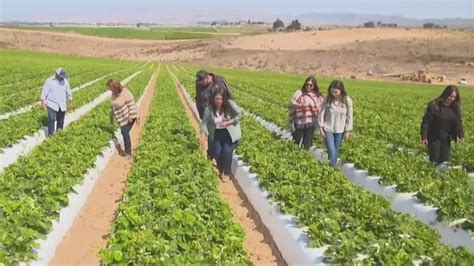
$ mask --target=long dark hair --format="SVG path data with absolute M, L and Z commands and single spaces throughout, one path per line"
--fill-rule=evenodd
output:
M 461 100 L 458 87 L 454 85 L 449 85 L 444 89 L 442 93 L 439 97 L 434 100 L 439 103 L 440 102 L 446 100 L 454 91 L 456 94 L 456 98 L 453 102 L 453 104 L 460 104 L 461 102 Z
M 229 102 L 229 98 L 227 94 L 222 88 L 218 88 L 211 96 L 211 102 L 209 103 L 212 107 L 213 112 L 216 114 L 216 110 L 215 101 L 216 96 L 220 95 L 222 97 L 223 101 L 222 106 L 222 110 L 225 116 L 226 115 L 230 115 L 231 113 L 231 107 Z
M 328 105 L 332 104 L 332 103 L 335 99 L 333 95 L 331 93 L 331 89 L 336 89 L 340 90 L 342 102 L 346 105 L 347 105 L 347 95 L 343 82 L 339 80 L 333 80 L 329 86 L 328 89 L 328 94 L 327 99 Z
M 303 94 L 304 93 L 306 92 L 305 86 L 306 88 L 306 84 L 310 81 L 314 84 L 313 91 L 318 97 L 322 95 L 320 91 L 319 85 L 315 76 L 309 76 L 305 81 L 301 89 Z
M 456 99 L 452 102 L 451 106 L 454 108 L 455 112 L 459 114 L 460 112 L 461 98 L 460 96 L 458 87 L 454 85 L 450 85 L 445 88 L 440 96 L 435 99 L 436 100 L 431 101 L 429 105 L 434 105 L 437 112 L 439 113 L 439 106 L 444 100 L 448 99 L 450 95 L 454 92 L 456 93 Z

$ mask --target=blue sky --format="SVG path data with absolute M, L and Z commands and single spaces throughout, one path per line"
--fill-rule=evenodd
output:
M 178 19 L 213 20 L 217 16 L 231 18 L 248 18 L 257 19 L 261 17 L 270 17 L 283 14 L 296 16 L 303 13 L 313 12 L 324 13 L 342 13 L 396 15 L 412 18 L 474 18 L 474 0 L 339 0 L 285 0 L 243 0 L 239 1 L 229 0 L 201 0 L 197 1 L 185 0 L 139 0 L 135 1 L 113 0 L 13 0 L 0 0 L 0 21 L 16 20 L 31 21 L 35 20 L 44 21 L 67 21 L 94 22 L 99 21 L 124 22 L 142 20 Z

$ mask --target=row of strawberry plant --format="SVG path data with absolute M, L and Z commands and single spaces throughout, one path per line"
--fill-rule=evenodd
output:
M 32 70 L 26 70 L 22 77 L 22 80 L 8 80 L 8 75 L 4 78 L 4 82 L 8 82 L 6 84 L 0 85 L 0 96 L 5 97 L 29 91 L 36 88 L 39 88 L 46 79 L 54 74 L 55 69 L 47 69 L 47 72 L 44 70 L 38 73 L 31 73 Z M 68 73 L 69 77 L 69 82 L 73 83 L 77 82 L 78 78 L 84 75 L 93 74 L 94 70 L 87 66 L 78 64 L 74 69 L 74 70 L 71 74 L 70 70 Z M 22 68 L 25 66 L 18 65 L 17 68 Z M 17 88 L 21 85 L 21 89 Z
M 417 151 L 422 151 L 420 143 L 419 128 L 422 115 L 428 102 L 436 97 L 441 93 L 442 87 L 434 86 L 392 83 L 386 82 L 345 80 L 346 86 L 355 103 L 355 115 L 359 122 L 355 124 L 355 130 L 367 137 L 385 141 L 390 144 Z M 285 75 L 269 73 L 228 70 L 216 70 L 222 73 L 233 83 L 239 84 L 242 89 L 249 93 L 256 94 L 261 98 L 270 102 L 287 103 L 296 89 L 300 86 L 304 77 L 297 75 Z M 455 145 L 453 151 L 453 163 L 462 165 L 470 171 L 474 171 L 474 146 L 470 134 L 466 134 L 466 145 Z M 474 120 L 470 114 L 474 113 L 474 91 L 469 88 L 460 87 L 463 102 L 466 133 L 474 130 Z M 323 93 L 327 93 L 326 88 L 331 80 L 323 77 L 319 79 Z
M 118 61 L 110 61 L 76 57 L 56 58 L 53 56 L 48 59 L 36 56 L 32 56 L 28 53 L 16 53 L 0 51 L 0 59 L 6 59 L 7 67 L 12 67 L 22 70 L 21 76 L 7 73 L 2 79 L 6 83 L 0 86 L 0 113 L 12 111 L 32 103 L 38 99 L 39 92 L 45 80 L 49 77 L 53 75 L 55 69 L 60 66 L 64 66 L 68 70 L 70 77 L 69 81 L 72 88 L 110 73 L 130 67 Z
M 177 77 L 178 78 L 180 83 L 185 86 L 190 95 L 191 95 L 192 99 L 195 99 L 196 95 L 195 86 L 195 78 L 193 73 L 188 72 L 184 70 L 180 70 L 178 65 L 178 71 L 173 71 L 173 72 Z
M 5 120 L 0 120 L 0 148 L 4 148 L 12 145 L 18 142 L 22 137 L 30 135 L 38 131 L 42 126 L 47 124 L 47 113 L 43 112 L 38 105 L 38 107 L 25 113 L 17 115 Z M 80 90 L 73 94 L 75 109 L 88 103 L 106 91 L 105 81 L 102 81 L 95 84 L 90 87 Z M 128 76 L 137 70 L 136 67 L 135 69 L 131 69 L 125 72 L 121 72 L 113 75 L 110 78 L 122 79 Z
M 41 145 L 35 148 L 28 156 L 22 157 L 15 163 L 6 168 L 0 175 L 0 233 L 0 263 L 16 264 L 22 261 L 30 261 L 37 258 L 32 248 L 37 248 L 36 240 L 44 237 L 51 230 L 52 220 L 58 219 L 60 210 L 68 204 L 68 194 L 72 192 L 73 187 L 83 181 L 83 177 L 94 164 L 96 158 L 108 144 L 116 127 L 109 122 L 110 102 L 108 101 L 103 103 L 64 130 L 49 138 Z M 150 71 L 130 82 L 129 87 L 134 95 L 138 98 L 142 93 L 151 75 Z
M 442 87 L 435 88 L 425 85 L 420 88 L 415 85 L 383 83 L 385 82 L 346 80 L 346 85 L 355 102 L 355 114 L 357 121 L 355 128 L 359 135 L 385 142 L 391 146 L 400 147 L 408 152 L 418 154 L 425 154 L 419 143 L 419 124 L 427 102 L 439 95 Z M 242 91 L 256 96 L 271 105 L 278 105 L 286 110 L 288 101 L 294 91 L 300 84 L 304 77 L 297 75 L 286 75 L 270 73 L 233 70 L 224 70 L 218 69 L 217 72 L 223 74 Z M 453 146 L 453 163 L 462 165 L 469 171 L 474 171 L 474 144 L 469 133 L 474 131 L 474 122 L 471 114 L 474 113 L 474 102 L 473 91 L 468 88 L 461 88 L 466 136 L 466 144 Z M 323 93 L 327 93 L 324 86 L 331 80 L 323 77 L 320 81 Z M 192 79 L 192 71 L 186 70 L 186 77 Z
M 374 139 L 360 133 L 356 130 L 353 139 L 343 146 L 341 157 L 347 161 L 355 162 L 357 167 L 369 170 L 370 174 L 381 176 L 381 182 L 388 185 L 397 185 L 397 192 L 413 192 L 418 191 L 418 197 L 429 204 L 439 208 L 438 212 L 441 220 L 448 222 L 462 218 L 474 221 L 474 209 L 471 203 L 474 199 L 474 189 L 472 184 L 473 180 L 463 171 L 453 169 L 445 173 L 437 173 L 434 167 L 424 159 L 424 155 L 414 156 L 407 151 L 400 151 L 396 149 L 389 148 L 383 140 Z M 242 80 L 247 80 L 241 77 L 238 82 L 233 80 L 232 75 L 229 75 L 237 101 L 250 111 L 260 115 L 283 128 L 287 127 L 287 109 L 288 99 L 280 98 L 273 91 L 279 91 L 280 95 L 284 89 L 280 87 L 276 88 L 268 88 L 264 93 L 256 89 L 264 82 L 256 80 L 253 84 L 249 81 L 241 85 Z M 322 146 L 321 138 L 317 136 L 315 140 Z M 190 75 L 182 74 L 183 78 L 191 79 Z M 472 224 L 464 223 L 467 228 L 472 229 Z M 359 123 L 357 115 L 355 124 Z
M 360 258 L 366 263 L 408 264 L 418 260 L 433 259 L 436 263 L 447 264 L 469 263 L 474 261 L 474 255 L 463 247 L 454 249 L 441 243 L 438 233 L 410 216 L 394 212 L 386 199 L 368 192 L 347 180 L 341 172 L 315 161 L 311 155 L 288 142 L 274 136 L 252 119 L 245 119 L 242 124 L 244 137 L 238 149 L 238 153 L 243 156 L 243 160 L 251 165 L 251 171 L 257 174 L 261 186 L 271 194 L 271 199 L 281 204 L 282 211 L 297 216 L 301 228 L 306 228 L 312 246 L 317 247 L 329 246 L 325 253 L 331 263 L 351 263 Z
M 270 193 L 272 199 L 280 204 L 282 211 L 298 216 L 300 226 L 306 229 L 310 237 L 311 245 L 315 247 L 329 246 L 326 255 L 330 257 L 328 262 L 337 263 L 354 262 L 361 258 L 366 263 L 406 264 L 419 260 L 433 260 L 437 263 L 457 263 L 474 261 L 474 255 L 462 247 L 455 250 L 441 243 L 438 233 L 407 215 L 395 213 L 391 208 L 389 201 L 381 197 L 367 192 L 346 180 L 341 172 L 315 161 L 310 154 L 287 142 L 273 136 L 252 119 L 244 119 L 243 124 L 243 140 L 238 149 L 244 160 L 251 165 L 251 171 L 258 174 L 260 185 Z
M 102 262 L 106 264 L 126 264 L 165 265 L 169 264 L 184 265 L 188 264 L 233 265 L 242 265 L 249 264 L 248 256 L 243 246 L 244 233 L 241 227 L 233 223 L 230 209 L 223 201 L 217 191 L 217 176 L 210 162 L 202 156 L 196 135 L 192 128 L 169 75 L 165 74 L 161 78 L 139 146 L 134 165 L 128 180 L 126 191 L 106 249 L 101 252 Z
M 0 105 L 0 112 L 4 113 L 13 111 L 23 107 L 34 103 L 39 100 L 41 90 L 44 83 L 46 79 L 52 76 L 53 71 L 47 75 L 42 76 L 35 80 L 30 82 L 30 84 L 23 83 L 19 85 L 12 85 L 12 89 L 5 91 L 5 95 L 1 96 Z M 96 71 L 92 70 L 88 70 L 84 67 L 84 71 L 76 76 L 71 77 L 69 81 L 71 89 L 93 80 L 94 80 L 107 74 L 111 73 L 109 69 L 105 68 L 97 68 Z M 17 89 L 21 85 L 22 89 Z M 113 71 L 119 68 L 111 70 Z
M 134 64 L 142 64 L 138 62 L 131 62 L 113 59 L 106 59 L 93 57 L 75 56 L 38 52 L 25 51 L 4 49 L 0 49 L 0 59 L 2 62 L 2 67 L 0 70 L 0 88 L 2 88 L 6 85 L 15 84 L 20 84 L 31 79 L 46 75 L 52 74 L 57 67 L 65 67 L 73 77 L 83 71 L 76 71 L 86 65 L 93 66 L 101 66 L 105 68 L 107 65 L 112 68 L 121 64 L 119 63 Z M 88 69 L 93 69 L 92 67 Z
M 369 174 L 380 176 L 382 185 L 397 185 L 397 192 L 418 192 L 417 197 L 429 204 L 438 208 L 439 218 L 447 223 L 461 218 L 474 219 L 474 209 L 471 203 L 474 199 L 474 189 L 472 185 L 473 181 L 464 170 L 452 169 L 445 173 L 438 173 L 434 167 L 421 156 L 414 156 L 406 151 L 389 148 L 385 142 L 369 138 L 356 132 L 351 140 L 344 145 L 341 151 L 341 159 L 355 163 L 356 167 L 369 170 Z M 235 94 L 239 102 L 245 107 L 271 121 L 275 122 L 283 128 L 286 124 L 286 109 L 264 101 L 257 101 L 252 97 L 236 90 Z M 318 135 L 316 139 L 319 145 L 323 145 L 321 139 Z M 472 224 L 464 223 L 466 227 L 472 230 Z

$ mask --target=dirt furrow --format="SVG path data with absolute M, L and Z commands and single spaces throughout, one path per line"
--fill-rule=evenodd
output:
M 100 265 L 100 260 L 97 254 L 101 247 L 105 247 L 112 224 L 115 218 L 115 212 L 122 199 L 123 192 L 127 182 L 128 173 L 132 167 L 133 162 L 126 159 L 115 152 L 100 176 L 94 188 L 73 224 L 61 243 L 56 250 L 55 256 L 49 265 Z M 150 87 L 146 91 L 139 109 L 139 113 L 141 118 L 141 123 L 133 128 L 131 132 L 132 147 L 136 148 L 139 142 L 140 136 L 146 120 L 155 90 L 157 74 L 155 73 L 151 78 Z
M 227 202 L 231 209 L 235 222 L 239 224 L 244 228 L 246 235 L 245 245 L 251 260 L 256 265 L 286 265 L 286 264 L 267 229 L 263 224 L 258 214 L 253 208 L 233 177 L 231 182 L 220 182 L 218 189 L 222 198 Z M 172 74 L 174 80 L 176 85 L 176 89 L 183 105 L 190 119 L 192 125 L 200 139 L 200 144 L 203 152 L 203 156 L 206 156 L 207 142 L 200 133 L 200 122 L 187 103 L 179 88 L 179 83 L 176 77 Z

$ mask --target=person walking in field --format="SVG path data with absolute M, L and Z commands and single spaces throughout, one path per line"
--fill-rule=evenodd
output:
M 457 141 L 459 139 L 459 143 L 464 143 L 464 134 L 460 96 L 458 88 L 454 84 L 446 87 L 440 96 L 428 104 L 421 125 L 421 134 L 422 144 L 428 148 L 429 160 L 437 165 L 440 165 L 449 161 L 451 152 L 451 140 Z
M 339 151 L 343 138 L 349 139 L 353 126 L 353 106 L 352 99 L 347 95 L 342 81 L 334 80 L 330 85 L 328 89 L 328 95 L 325 100 L 319 117 L 320 132 L 324 139 L 327 148 L 329 161 L 331 167 L 336 167 Z
M 232 158 L 233 152 L 237 145 L 241 137 L 241 129 L 240 125 L 241 115 L 241 111 L 235 102 L 228 98 L 228 93 L 221 89 L 218 89 L 214 94 L 210 103 L 205 109 L 201 125 L 202 129 L 202 133 L 206 135 L 211 145 L 208 149 L 212 149 L 212 152 L 217 163 L 217 167 L 221 176 L 222 181 L 225 182 L 229 180 L 231 173 Z
M 209 104 L 210 98 L 217 90 L 222 90 L 225 95 L 227 99 L 233 99 L 231 91 L 224 77 L 213 74 L 208 72 L 204 70 L 201 70 L 196 73 L 196 93 L 195 100 L 197 109 L 201 120 L 203 119 L 203 115 L 206 108 Z
M 201 70 L 196 73 L 196 83 L 195 81 L 196 89 L 196 93 L 195 100 L 197 109 L 201 120 L 203 119 L 205 109 L 209 104 L 211 96 L 218 90 L 222 91 L 227 99 L 233 99 L 231 91 L 225 79 L 221 76 L 210 73 L 205 70 Z M 208 141 L 208 147 L 207 154 L 208 158 L 213 159 L 212 148 L 211 150 L 212 144 Z
M 125 150 L 125 157 L 130 160 L 132 156 L 132 150 L 131 143 L 130 132 L 134 124 L 138 119 L 138 109 L 136 104 L 134 98 L 133 94 L 117 80 L 112 80 L 112 79 L 107 82 L 107 86 L 112 93 L 111 112 L 111 122 L 113 122 L 114 116 L 120 127 L 124 142 Z
M 67 101 L 69 101 L 69 106 L 71 110 L 74 107 L 72 94 L 69 83 L 67 79 L 67 71 L 63 68 L 58 68 L 55 73 L 55 75 L 47 79 L 44 84 L 41 93 L 41 107 L 43 111 L 48 112 L 48 136 L 52 136 L 57 130 L 63 129 L 64 126 L 65 114 L 67 110 Z M 56 122 L 56 128 L 54 127 Z
M 306 149 L 309 149 L 312 145 L 313 132 L 318 128 L 318 117 L 324 100 L 321 93 L 316 79 L 314 76 L 309 76 L 305 81 L 301 89 L 297 90 L 292 97 L 290 105 L 289 124 L 293 136 L 293 140 L 298 146 L 302 146 Z

